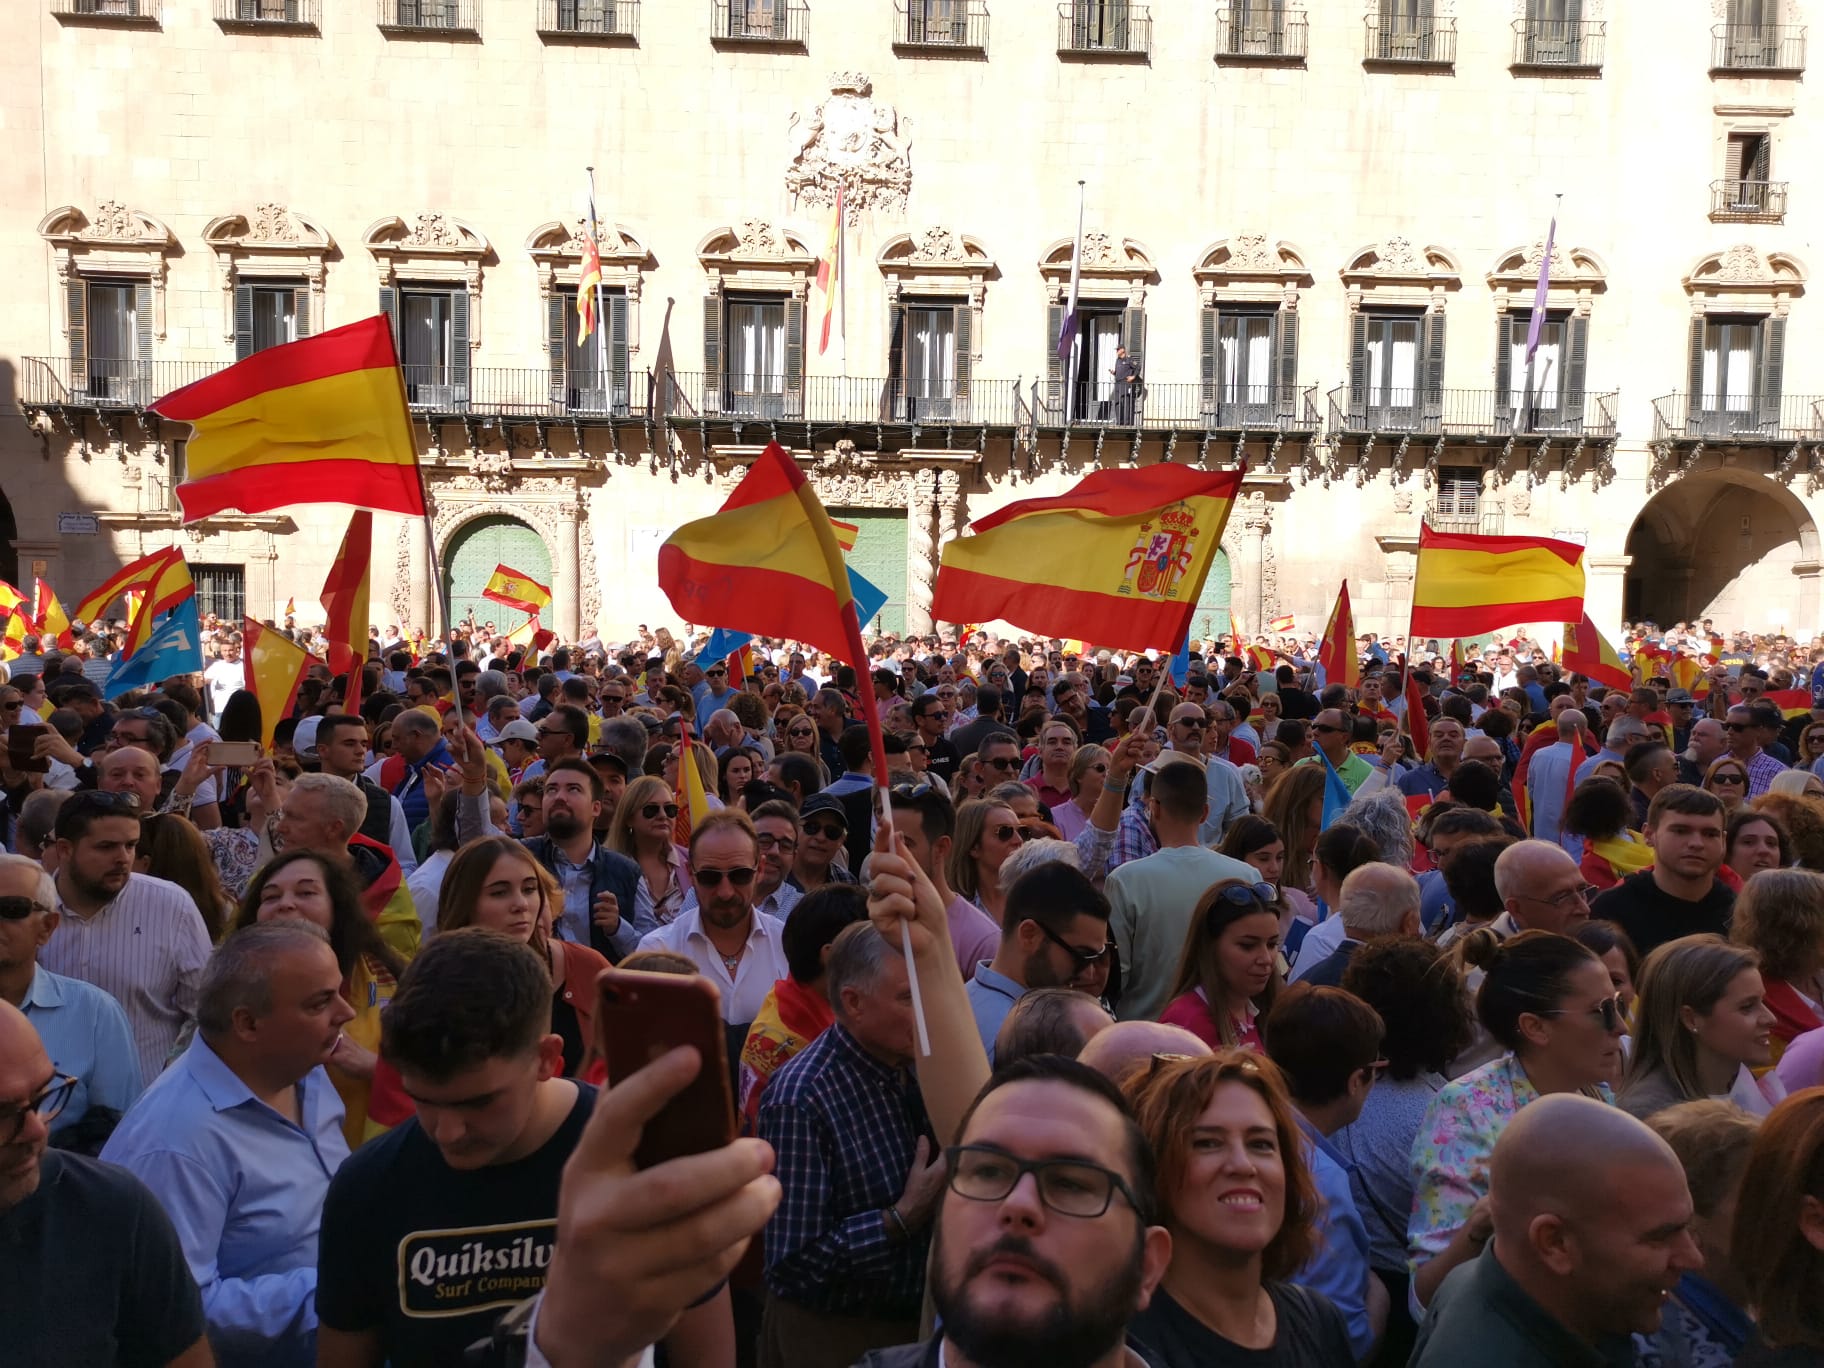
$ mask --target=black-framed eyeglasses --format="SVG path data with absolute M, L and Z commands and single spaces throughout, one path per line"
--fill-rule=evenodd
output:
M 1092 949 L 1070 943 L 1043 923 L 1035 920 L 1035 924 L 1044 936 L 1055 945 L 1064 950 L 1084 969 L 1105 961 L 1116 949 L 1115 942 L 1111 939 L 1098 949 Z
M 1138 1211 L 1138 1204 L 1133 1190 L 1120 1174 L 1086 1161 L 1062 1159 L 1024 1160 L 989 1145 L 952 1146 L 945 1151 L 949 1190 L 966 1199 L 985 1202 L 1005 1200 L 1028 1173 L 1034 1176 L 1039 1198 L 1046 1208 L 1060 1215 L 1088 1219 L 1104 1216 L 1117 1192 Z
M 750 867 L 738 867 L 726 870 L 718 869 L 707 869 L 693 870 L 693 876 L 697 883 L 709 888 L 718 887 L 725 879 L 732 887 L 745 888 L 753 882 L 757 871 Z
M 756 838 L 758 848 L 762 851 L 770 851 L 775 850 L 788 855 L 795 853 L 798 844 L 794 838 L 774 835 L 769 833 L 759 833 Z
M 1624 1023 L 1624 1014 L 1619 995 L 1603 999 L 1588 1009 L 1550 1009 L 1536 1014 L 1542 1016 L 1587 1015 L 1599 1017 L 1605 1031 L 1613 1035 Z
M 75 1075 L 54 1074 L 51 1079 L 32 1096 L 23 1107 L 9 1108 L 0 1112 L 0 1145 L 10 1144 L 17 1140 L 23 1129 L 27 1113 L 35 1113 L 48 1125 L 63 1111 L 79 1081 Z
M 53 909 L 31 897 L 20 895 L 0 896 L 0 920 L 21 921 L 35 913 L 50 913 Z

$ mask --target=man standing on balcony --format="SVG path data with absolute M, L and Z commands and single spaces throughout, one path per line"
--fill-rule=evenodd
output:
M 1115 421 L 1117 426 L 1130 427 L 1134 425 L 1141 380 L 1140 364 L 1131 357 L 1124 346 L 1117 346 L 1115 363 L 1111 371 L 1114 381 Z

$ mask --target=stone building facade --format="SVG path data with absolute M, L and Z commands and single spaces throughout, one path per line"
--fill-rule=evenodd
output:
M 387 312 L 397 331 L 434 517 L 377 520 L 375 618 L 430 622 L 433 536 L 462 615 L 496 560 L 551 580 L 556 627 L 614 637 L 675 617 L 654 585 L 654 552 L 671 528 L 712 511 L 766 440 L 792 448 L 833 511 L 862 528 L 854 560 L 889 593 L 892 626 L 926 627 L 939 547 L 991 508 L 1062 489 L 1096 464 L 1247 461 L 1248 477 L 1200 611 L 1205 631 L 1291 613 L 1314 629 L 1347 574 L 1363 628 L 1400 630 L 1421 516 L 1449 528 L 1556 535 L 1584 542 L 1595 619 L 1703 614 L 1758 629 L 1824 629 L 1817 523 L 1824 510 L 1824 311 L 1806 293 L 1824 211 L 1822 97 L 1806 77 L 1809 0 L 1624 5 L 1615 0 L 1208 0 L 1195 4 L 1065 0 L 17 0 L 0 8 L 0 119 L 11 155 L 0 223 L 0 577 L 42 574 L 73 598 L 123 560 L 181 537 L 212 608 L 310 615 L 347 515 L 318 505 L 179 526 L 182 433 L 145 412 L 147 401 L 269 344 Z M 603 284 L 595 336 L 577 338 L 586 166 L 594 166 Z M 1080 341 L 1058 356 L 1081 203 Z M 1145 390 L 1126 405 L 1107 378 L 1118 343 L 1141 361 Z M 839 308 L 816 283 L 841 188 Z M 1545 329 L 1528 364 L 1527 328 L 1553 217 Z

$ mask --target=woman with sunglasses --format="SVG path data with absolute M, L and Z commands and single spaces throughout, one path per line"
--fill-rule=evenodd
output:
M 1810 770 L 1819 759 L 1824 757 L 1824 724 L 1812 722 L 1802 729 L 1799 739 L 1799 754 L 1794 767 Z
M 627 785 L 617 806 L 606 844 L 609 850 L 632 858 L 641 868 L 641 880 L 636 889 L 635 923 L 642 924 L 642 914 L 650 914 L 659 926 L 673 921 L 682 909 L 689 883 L 686 854 L 675 842 L 676 821 L 680 809 L 670 786 L 660 777 L 646 775 Z
M 805 712 L 796 709 L 783 721 L 775 724 L 780 734 L 782 753 L 803 753 L 815 759 L 821 758 L 817 723 Z M 784 713 L 787 709 L 781 708 L 779 713 Z
M 1073 841 L 1090 824 L 1090 816 L 1101 796 L 1106 783 L 1109 768 L 1110 754 L 1103 746 L 1091 743 L 1077 747 L 1071 759 L 1068 773 L 1069 801 L 1051 808 L 1052 820 L 1063 839 Z
M 1776 1064 L 1796 1037 L 1824 1026 L 1824 874 L 1804 869 L 1779 869 L 1756 874 L 1748 879 L 1735 901 L 1730 935 L 1735 943 L 1753 950 L 1758 956 L 1766 990 L 1766 1005 L 1774 1016 L 1770 1053 Z
M 1268 1011 L 1281 985 L 1279 958 L 1281 904 L 1271 884 L 1227 879 L 1212 886 L 1196 904 L 1169 1001 L 1159 1020 L 1187 1029 L 1214 1048 L 1261 1049 L 1257 1019 Z
M 1771 1072 L 1757 1082 L 1752 1070 L 1765 1070 L 1773 1061 L 1770 1041 L 1775 1016 L 1767 1007 L 1757 954 L 1713 935 L 1695 935 L 1667 942 L 1648 955 L 1642 969 L 1636 1004 L 1634 1046 L 1617 1104 L 1643 1120 L 1676 1103 L 1710 1097 L 1728 1100 L 1754 1115 L 1763 1115 L 1785 1094 Z
M 1003 802 L 987 799 L 975 799 L 963 802 L 956 811 L 955 835 L 945 874 L 951 889 L 980 908 L 998 927 L 1003 922 L 1006 895 L 998 876 L 1003 861 L 1024 843 L 1017 814 Z
M 1410 1156 L 1416 1186 L 1406 1235 L 1416 1302 L 1427 1305 L 1445 1276 L 1458 1265 L 1480 1255 L 1493 1229 L 1486 1201 L 1494 1141 L 1520 1108 L 1543 1094 L 1577 1091 L 1610 1102 L 1606 1081 L 1619 1068 L 1625 1024 L 1606 968 L 1593 952 L 1573 939 L 1544 931 L 1528 931 L 1504 941 L 1490 928 L 1463 938 L 1462 960 L 1485 971 L 1476 999 L 1477 1020 L 1506 1053 L 1441 1088 L 1429 1107 Z
M 1155 1056 L 1150 1067 L 1134 1071 L 1123 1086 L 1154 1156 L 1160 1222 L 1172 1232 L 1171 1262 L 1145 1309 L 1129 1320 L 1129 1339 L 1156 1368 L 1190 1368 L 1243 1363 L 1290 1368 L 1350 1368 L 1355 1362 L 1344 1317 L 1327 1298 L 1291 1281 L 1317 1251 L 1320 1198 L 1306 1162 L 1298 1121 L 1280 1074 L 1270 1061 L 1248 1051 L 1224 1050 L 1211 1057 Z
M 1749 776 L 1745 765 L 1731 755 L 1725 754 L 1715 759 L 1708 768 L 1703 779 L 1702 787 L 1717 796 L 1723 804 L 1726 813 L 1732 813 L 1745 802 L 1748 792 Z

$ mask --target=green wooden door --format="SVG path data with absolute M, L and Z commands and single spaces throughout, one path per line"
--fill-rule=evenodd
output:
M 1231 568 L 1226 552 L 1218 549 L 1192 617 L 1190 635 L 1194 641 L 1222 636 L 1229 631 L 1231 604 Z
M 451 540 L 444 561 L 453 621 L 460 625 L 472 611 L 477 623 L 494 622 L 501 630 L 510 630 L 525 621 L 522 612 L 480 597 L 496 567 L 503 564 L 549 586 L 553 583 L 551 560 L 543 540 L 533 528 L 517 519 L 497 515 L 474 520 L 463 526 Z M 548 627 L 554 620 L 554 613 L 548 608 L 542 616 Z
M 907 523 L 905 514 L 870 510 L 832 509 L 832 517 L 856 525 L 859 529 L 854 548 L 847 555 L 848 563 L 860 574 L 886 593 L 887 601 L 875 623 L 862 623 L 864 635 L 883 630 L 903 634 L 906 628 L 907 561 Z

